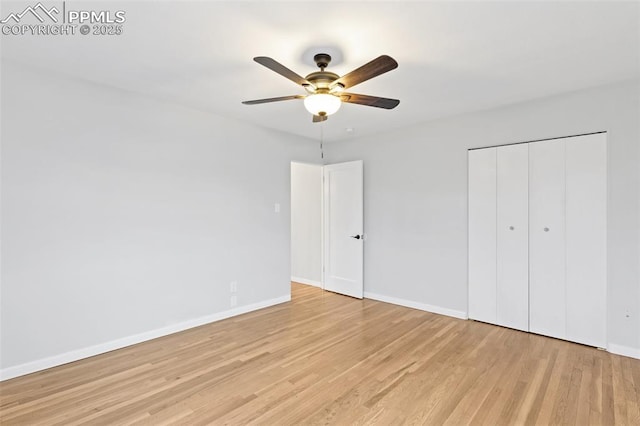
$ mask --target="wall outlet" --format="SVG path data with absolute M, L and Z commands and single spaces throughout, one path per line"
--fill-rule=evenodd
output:
M 234 295 L 230 297 L 230 305 L 231 307 L 235 307 L 237 304 L 237 296 Z
M 237 291 L 237 281 L 232 281 L 230 284 L 230 292 L 232 293 L 236 293 Z
M 274 207 L 274 211 L 275 213 L 279 213 L 281 208 L 280 205 L 280 203 L 275 203 Z

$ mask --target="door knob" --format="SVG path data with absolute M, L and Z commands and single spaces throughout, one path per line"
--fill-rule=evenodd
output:
M 351 238 L 360 239 L 361 237 L 360 235 L 356 235 L 354 236 L 350 236 Z
M 544 230 L 544 232 L 549 232 L 550 229 L 547 227 L 545 227 Z
M 509 228 L 510 230 L 514 230 L 515 229 L 514 226 L 510 226 Z

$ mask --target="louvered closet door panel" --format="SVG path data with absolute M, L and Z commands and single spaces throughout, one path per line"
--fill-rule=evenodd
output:
M 469 151 L 468 158 L 469 220 L 469 314 L 470 318 L 491 323 L 496 323 L 496 147 Z
M 529 299 L 530 331 L 536 333 L 563 339 L 566 337 L 565 251 L 565 140 L 553 140 L 529 144 L 529 255 L 530 259 L 529 272 Z
M 607 192 L 606 185 L 607 161 L 606 134 L 596 134 L 566 139 L 566 253 L 567 331 L 567 339 L 573 341 L 599 347 L 606 347 L 606 298 L 607 294 L 606 275 L 606 204 Z
M 528 143 L 497 148 L 497 305 L 497 324 L 521 330 L 528 330 L 528 219 Z

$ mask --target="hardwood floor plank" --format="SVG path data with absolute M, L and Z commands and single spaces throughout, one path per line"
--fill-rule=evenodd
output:
M 640 361 L 611 354 L 580 345 L 477 322 L 451 318 L 371 300 L 359 300 L 292 283 L 292 301 L 55 368 L 0 383 L 0 423 L 4 425 L 105 425 L 292 424 L 381 425 L 408 424 L 490 425 L 513 424 L 640 425 Z

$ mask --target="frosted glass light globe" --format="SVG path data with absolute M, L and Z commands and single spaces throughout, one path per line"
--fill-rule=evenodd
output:
M 341 105 L 341 101 L 339 97 L 329 94 L 323 93 L 325 94 L 314 94 L 307 96 L 304 100 L 305 107 L 312 115 L 331 115 L 338 111 Z

